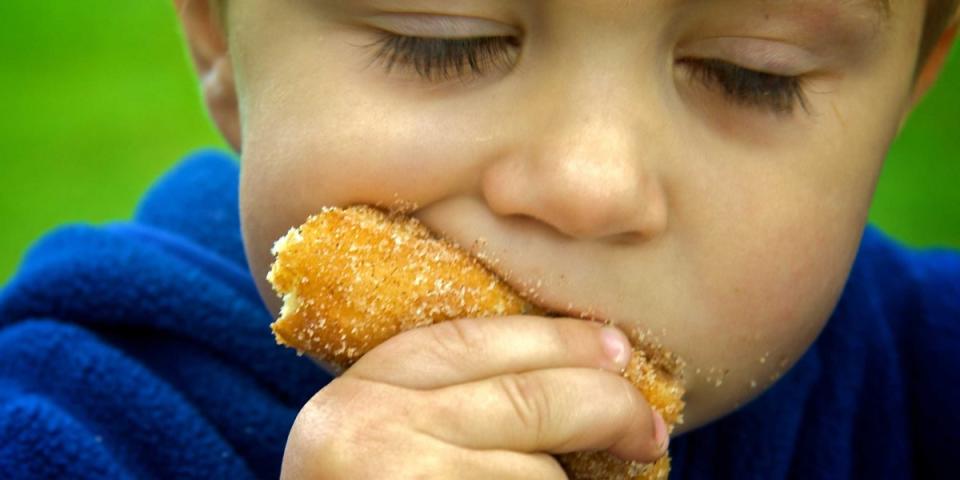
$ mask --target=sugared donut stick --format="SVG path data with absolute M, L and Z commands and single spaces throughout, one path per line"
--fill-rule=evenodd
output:
M 391 337 L 408 329 L 453 319 L 543 313 L 526 301 L 476 259 L 446 240 L 436 237 L 416 219 L 406 216 L 388 214 L 372 207 L 357 206 L 346 208 L 326 208 L 275 242 L 272 253 L 277 257 L 267 278 L 284 301 L 280 318 L 271 326 L 278 342 L 323 360 L 336 368 L 345 369 L 364 354 Z M 642 342 L 634 350 L 634 354 L 624 374 L 642 393 L 654 409 L 661 413 L 669 429 L 682 420 L 683 390 L 678 359 L 655 345 Z M 557 456 L 571 479 L 666 479 L 669 471 L 669 457 L 665 456 L 652 465 L 626 462 L 605 452 L 581 452 Z

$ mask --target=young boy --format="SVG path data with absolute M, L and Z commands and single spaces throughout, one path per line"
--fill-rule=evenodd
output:
M 147 194 L 133 221 L 101 227 L 68 226 L 39 241 L 0 298 L 0 477 L 221 478 L 565 478 L 551 453 L 605 449 L 625 459 L 648 461 L 663 455 L 668 443 L 661 420 L 617 373 L 629 348 L 621 331 L 576 319 L 586 315 L 649 331 L 686 362 L 686 421 L 672 433 L 673 478 L 954 478 L 952 456 L 960 442 L 960 353 L 960 254 L 906 249 L 864 223 L 886 151 L 912 106 L 935 79 L 956 33 L 955 0 L 640 1 L 508 0 L 177 0 L 211 116 L 241 158 L 240 170 L 223 154 L 205 151 L 187 159 Z M 536 285 L 541 306 L 570 318 L 517 317 L 461 320 L 407 332 L 381 345 L 336 379 L 274 343 L 267 327 L 279 303 L 265 281 L 273 239 L 325 205 L 416 205 L 412 213 L 435 231 L 496 261 L 495 269 L 517 285 Z

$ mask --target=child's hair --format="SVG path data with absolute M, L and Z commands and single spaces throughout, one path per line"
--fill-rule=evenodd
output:
M 951 26 L 951 22 L 956 19 L 957 11 L 960 0 L 930 0 L 925 21 L 924 31 L 920 47 L 919 63 L 922 65 L 936 44 L 939 37 L 947 28 Z

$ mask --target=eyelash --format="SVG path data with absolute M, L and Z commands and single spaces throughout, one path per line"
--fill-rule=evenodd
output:
M 790 114 L 798 104 L 804 111 L 809 111 L 802 78 L 798 76 L 785 76 L 755 71 L 716 59 L 704 59 L 690 58 L 681 60 L 677 63 L 688 68 L 693 78 L 709 87 L 721 89 L 725 96 L 736 103 L 744 106 L 767 109 L 778 114 Z
M 513 52 L 521 46 L 517 37 L 499 36 L 456 38 L 430 38 L 383 33 L 381 38 L 366 47 L 376 47 L 371 63 L 380 63 L 388 75 L 397 66 L 413 69 L 422 79 L 432 82 L 441 82 L 456 78 L 465 79 L 469 76 L 478 77 L 485 75 L 491 68 L 504 73 L 511 68 Z M 728 99 L 739 105 L 771 111 L 778 114 L 790 114 L 798 104 L 806 111 L 807 105 L 802 78 L 797 76 L 784 76 L 751 70 L 722 60 L 689 58 L 679 60 L 678 64 L 687 67 L 694 79 L 711 88 L 719 88 Z
M 519 47 L 519 40 L 514 37 L 499 36 L 456 38 L 433 38 L 388 34 L 384 34 L 379 40 L 366 46 L 378 48 L 373 55 L 373 62 L 381 63 L 388 74 L 398 65 L 412 69 L 423 79 L 433 82 L 447 81 L 454 78 L 465 79 L 469 76 L 478 77 L 483 76 L 491 68 L 503 72 L 509 70 L 512 65 L 512 51 Z

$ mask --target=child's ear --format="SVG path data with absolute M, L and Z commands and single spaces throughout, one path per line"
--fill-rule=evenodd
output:
M 931 51 L 923 66 L 919 71 L 914 84 L 914 88 L 911 101 L 911 107 L 915 107 L 918 103 L 935 83 L 949 56 L 952 47 L 956 38 L 958 24 L 956 18 L 944 32 Z
M 238 104 L 231 60 L 228 49 L 228 43 L 218 0 L 173 0 L 182 24 L 198 76 L 201 82 L 203 96 L 209 112 L 221 133 L 234 150 L 239 153 L 241 144 L 241 136 Z

